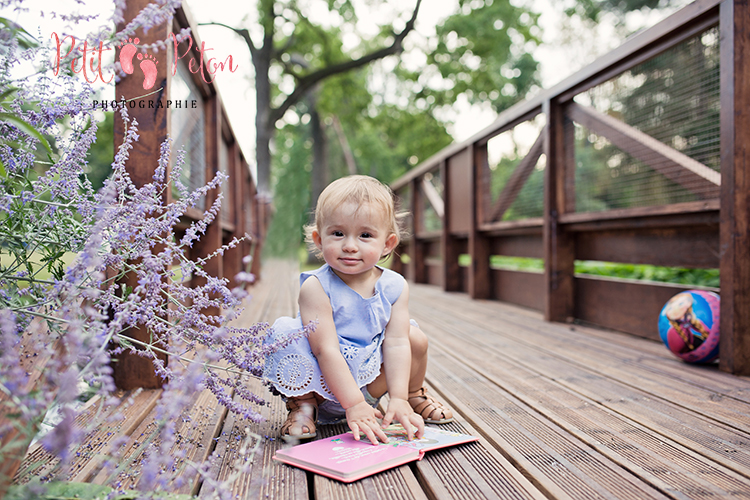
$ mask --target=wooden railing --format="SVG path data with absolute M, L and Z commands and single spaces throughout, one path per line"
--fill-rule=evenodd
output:
M 260 253 L 268 222 L 267 203 L 257 195 L 255 182 L 237 141 L 237 135 L 227 118 L 225 103 L 212 79 L 222 76 L 208 72 L 208 61 L 201 62 L 201 41 L 188 9 L 184 6 L 177 10 L 173 23 L 151 28 L 146 34 L 140 31 L 136 34 L 142 46 L 169 39 L 170 32 L 177 34 L 184 28 L 191 28 L 192 48 L 187 54 L 188 41 L 179 45 L 179 58 L 175 62 L 174 47 L 168 45 L 167 50 L 133 59 L 134 73 L 116 84 L 116 100 L 129 99 L 128 114 L 138 121 L 139 140 L 135 143 L 126 166 L 135 185 L 139 187 L 151 181 L 160 153 L 160 146 L 169 135 L 172 139 L 171 169 L 179 149 L 185 149 L 185 159 L 180 181 L 191 189 L 202 187 L 220 171 L 230 177 L 221 187 L 223 197 L 220 214 L 208 226 L 201 238 L 190 250 L 190 259 L 206 257 L 234 239 L 249 236 L 238 245 L 209 260 L 203 268 L 212 276 L 228 278 L 230 287 L 235 287 L 234 276 L 245 268 L 243 256 L 254 255 L 252 271 L 259 277 Z M 135 387 L 158 387 L 162 383 L 156 377 L 150 360 L 133 356 L 124 356 L 115 366 L 115 378 L 119 387 L 127 389 Z M 219 190 L 211 190 L 197 207 L 188 210 L 176 228 L 178 238 L 193 222 L 202 219 L 204 210 L 210 208 L 219 194 Z M 156 61 L 156 82 L 150 89 L 144 89 L 144 74 L 138 70 L 139 62 L 147 58 Z M 124 18 L 130 20 L 152 0 L 128 0 Z M 121 120 L 115 119 L 115 145 L 121 145 L 125 131 Z M 179 193 L 174 190 L 167 193 L 165 202 L 170 203 Z M 191 286 L 201 286 L 205 280 L 193 276 Z M 214 315 L 219 311 L 206 311 Z
M 750 177 L 746 149 L 750 135 L 750 71 L 747 30 L 750 25 L 750 9 L 746 3 L 730 0 L 698 0 L 647 31 L 628 39 L 622 46 L 552 88 L 501 113 L 496 122 L 479 133 L 434 155 L 392 185 L 404 208 L 412 213 L 410 238 L 403 242 L 396 267 L 415 282 L 441 285 L 445 290 L 467 292 L 474 298 L 502 300 L 542 311 L 547 321 L 583 321 L 645 337 L 658 338 L 657 317 L 666 300 L 685 287 L 663 283 L 598 277 L 575 273 L 575 261 L 595 261 L 695 268 L 719 268 L 721 287 L 721 369 L 735 373 L 750 374 L 750 254 L 749 250 Z M 538 272 L 508 268 L 502 257 L 526 257 L 544 263 Z

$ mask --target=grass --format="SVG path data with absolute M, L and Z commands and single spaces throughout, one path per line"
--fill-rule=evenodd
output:
M 668 283 L 691 286 L 719 288 L 719 269 L 696 269 L 647 265 L 577 260 L 575 264 L 575 273 L 579 274 Z M 498 269 L 540 273 L 544 271 L 544 259 L 492 255 L 490 261 L 491 268 Z M 469 265 L 471 260 L 469 255 L 464 254 L 459 257 L 459 265 L 465 267 Z

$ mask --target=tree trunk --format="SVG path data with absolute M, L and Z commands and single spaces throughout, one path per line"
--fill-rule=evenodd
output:
M 308 96 L 308 106 L 311 119 L 311 136 L 313 148 L 313 160 L 311 176 L 311 193 L 310 206 L 314 212 L 318 198 L 323 190 L 327 185 L 329 181 L 329 171 L 327 161 L 327 147 L 324 127 L 317 111 L 317 107 L 318 87 L 312 90 Z
M 256 138 L 257 184 L 258 194 L 264 199 L 270 199 L 271 195 L 270 177 L 271 167 L 271 144 L 275 131 L 275 124 L 270 122 L 271 106 L 271 84 L 269 79 L 270 55 L 263 52 L 254 58 L 256 89 Z
M 318 87 L 317 86 L 308 93 L 308 108 L 311 119 L 311 136 L 313 148 L 313 159 L 311 175 L 310 222 L 314 222 L 315 215 L 314 214 L 318 199 L 322 191 L 327 185 L 329 181 L 329 171 L 327 159 L 327 147 L 324 127 L 321 121 L 317 108 Z M 319 258 L 308 251 L 308 263 L 312 264 L 319 263 Z

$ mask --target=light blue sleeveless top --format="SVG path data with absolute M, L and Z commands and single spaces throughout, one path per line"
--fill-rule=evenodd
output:
M 382 362 L 381 348 L 385 328 L 390 319 L 392 307 L 403 291 L 405 280 L 401 275 L 391 270 L 382 268 L 382 274 L 375 286 L 375 291 L 372 297 L 365 298 L 345 284 L 326 263 L 318 270 L 301 273 L 300 284 L 313 275 L 318 279 L 330 300 L 341 351 L 355 380 L 360 388 L 370 383 L 379 375 Z M 263 376 L 282 394 L 288 396 L 299 396 L 314 391 L 328 400 L 337 400 L 326 384 L 308 341 L 303 337 L 276 352 L 266 356 Z M 296 318 L 282 317 L 274 322 L 266 342 L 268 344 L 281 340 L 302 329 L 302 322 L 299 313 Z

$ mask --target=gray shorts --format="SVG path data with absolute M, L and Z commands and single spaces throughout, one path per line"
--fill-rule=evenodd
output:
M 342 423 L 346 422 L 346 412 L 338 401 L 325 400 L 318 405 L 318 423 L 324 425 Z M 360 389 L 367 403 L 374 408 L 378 405 L 380 398 L 376 398 L 369 394 L 366 385 Z

